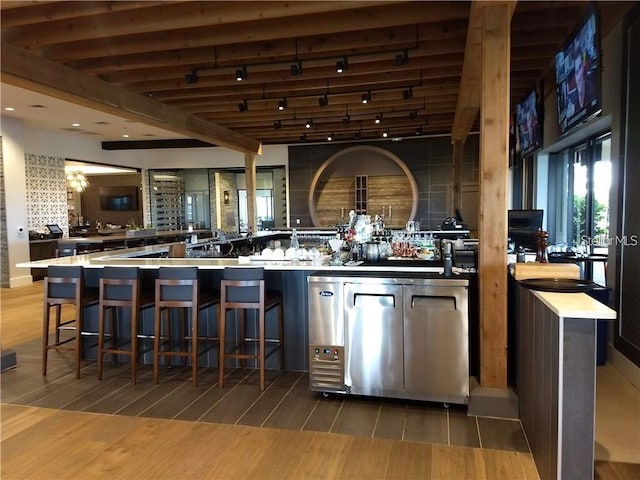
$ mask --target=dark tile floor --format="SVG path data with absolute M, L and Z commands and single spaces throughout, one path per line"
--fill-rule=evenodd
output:
M 159 385 L 153 385 L 151 366 L 139 366 L 138 384 L 130 385 L 128 364 L 106 364 L 102 382 L 97 380 L 95 363 L 85 363 L 80 381 L 74 377 L 71 356 L 56 352 L 50 352 L 49 376 L 41 377 L 40 343 L 35 341 L 17 346 L 18 367 L 2 374 L 0 398 L 3 403 L 111 414 L 301 430 L 305 430 L 440 444 L 530 452 L 520 421 L 469 416 L 464 406 L 453 405 L 447 409 L 440 404 L 405 400 L 333 395 L 326 398 L 309 390 L 307 372 L 267 371 L 268 386 L 263 393 L 259 391 L 257 371 L 246 369 L 228 370 L 224 390 L 217 387 L 217 369 L 200 369 L 198 387 L 192 387 L 189 368 L 173 368 L 162 371 Z

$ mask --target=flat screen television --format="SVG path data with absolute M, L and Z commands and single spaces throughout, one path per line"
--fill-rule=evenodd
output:
M 101 210 L 106 211 L 134 211 L 138 210 L 138 187 L 132 186 L 123 186 L 121 187 L 115 186 L 113 187 L 100 187 L 100 200 Z
M 522 155 L 526 155 L 540 149 L 542 145 L 542 125 L 540 119 L 538 97 L 536 89 L 534 88 L 527 93 L 521 102 L 516 105 L 516 123 L 519 147 Z
M 600 113 L 601 109 L 601 85 L 600 81 L 601 71 L 600 34 L 597 10 L 593 4 L 588 9 L 585 19 L 579 24 L 577 29 L 569 38 L 555 57 L 555 66 L 558 118 L 561 134 L 568 132 L 572 127 L 583 122 Z
M 516 248 L 521 246 L 526 250 L 537 251 L 536 234 L 542 228 L 543 222 L 543 210 L 539 209 L 530 209 L 528 210 L 508 210 L 508 236 L 511 242 L 515 244 Z

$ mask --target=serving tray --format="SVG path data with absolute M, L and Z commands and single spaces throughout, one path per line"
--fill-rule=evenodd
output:
M 572 293 L 587 292 L 599 286 L 592 281 L 566 278 L 530 278 L 532 279 L 519 280 L 521 285 L 527 288 L 539 291 L 566 293 Z

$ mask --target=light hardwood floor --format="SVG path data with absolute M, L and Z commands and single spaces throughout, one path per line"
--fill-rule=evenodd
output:
M 500 479 L 537 479 L 538 475 L 530 455 L 525 453 L 360 437 L 340 434 L 283 430 L 97 414 L 3 404 L 0 409 L 1 421 L 1 479 L 119 478 L 293 478 L 298 479 L 317 478 Z M 612 367 L 599 368 L 596 432 L 596 458 L 625 464 L 596 463 L 596 479 L 640 478 L 640 437 L 635 429 L 640 423 L 638 392 Z M 31 286 L 0 290 L 0 335 L 3 349 L 41 336 L 42 281 Z

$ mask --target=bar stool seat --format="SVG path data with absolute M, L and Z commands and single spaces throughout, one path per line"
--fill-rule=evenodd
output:
M 44 280 L 43 315 L 42 375 L 47 376 L 48 354 L 49 350 L 67 351 L 74 352 L 76 378 L 80 378 L 80 373 L 82 353 L 82 337 L 84 313 L 85 307 L 98 302 L 98 293 L 96 288 L 86 288 L 84 284 L 83 266 L 49 266 L 47 276 Z M 51 311 L 53 307 L 55 311 L 55 340 L 51 343 L 50 335 Z M 63 318 L 63 309 L 65 305 L 74 306 L 73 318 Z M 73 336 L 61 335 L 62 332 L 73 332 Z
M 138 267 L 104 267 L 99 286 L 98 346 L 98 356 L 97 379 L 102 380 L 104 353 L 110 353 L 114 355 L 126 355 L 130 356 L 131 374 L 131 383 L 136 384 L 136 371 L 138 355 L 139 315 L 143 309 L 152 308 L 154 301 L 153 292 L 143 292 L 140 274 Z M 129 336 L 124 339 L 119 336 L 117 327 L 119 317 L 118 312 L 125 308 L 129 309 Z M 111 326 L 108 336 L 105 329 L 105 319 L 108 315 L 111 320 Z M 105 336 L 108 337 L 109 344 L 105 347 Z M 128 344 L 130 345 L 129 349 L 123 348 Z
M 224 388 L 224 372 L 225 360 L 229 358 L 245 360 L 252 359 L 257 361 L 260 374 L 260 388 L 263 392 L 265 385 L 265 363 L 267 358 L 278 350 L 280 355 L 280 367 L 284 370 L 283 304 L 283 297 L 280 291 L 266 291 L 263 268 L 237 268 L 229 267 L 224 269 L 223 278 L 221 282 L 220 299 L 219 334 L 220 339 L 219 356 L 219 387 Z M 225 344 L 226 330 L 226 316 L 228 310 L 237 310 L 239 314 L 240 341 L 227 351 Z M 266 313 L 274 308 L 278 308 L 278 338 L 266 338 Z M 246 337 L 245 310 L 253 310 L 257 311 L 256 337 Z M 246 353 L 246 344 L 258 344 L 254 354 Z M 266 349 L 267 343 L 274 347 L 267 354 Z
M 218 346 L 218 336 L 199 336 L 199 316 L 203 310 L 219 303 L 219 293 L 202 290 L 198 280 L 198 267 L 160 267 L 155 285 L 154 328 L 154 383 L 158 383 L 160 359 L 164 357 L 180 357 L 191 360 L 193 386 L 197 387 L 197 357 L 214 347 Z M 172 341 L 171 322 L 170 313 L 172 309 L 179 309 L 180 316 L 179 320 L 181 331 L 180 337 L 177 342 Z M 185 334 L 186 311 L 190 311 L 190 335 Z M 209 342 L 209 348 L 198 352 L 198 340 Z

